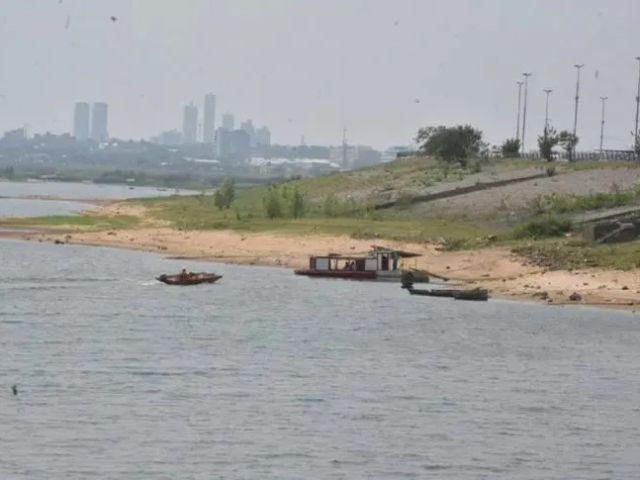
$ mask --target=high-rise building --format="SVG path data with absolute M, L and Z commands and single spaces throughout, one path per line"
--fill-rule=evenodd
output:
M 211 93 L 204 96 L 203 127 L 203 142 L 210 144 L 215 142 L 215 122 L 216 100 L 216 96 Z
M 249 119 L 244 122 L 241 123 L 241 125 L 240 129 L 246 132 L 249 137 L 250 141 L 250 145 L 251 147 L 255 147 L 256 143 L 255 138 L 255 127 L 254 127 L 251 119 Z
M 97 142 L 104 142 L 108 140 L 108 106 L 106 103 L 98 102 L 93 105 L 91 124 L 91 139 Z
M 248 134 L 243 130 L 229 130 L 225 128 L 220 128 L 217 130 L 216 145 L 216 156 L 219 160 L 223 160 L 227 161 L 231 160 L 242 161 L 248 159 L 250 156 L 250 140 Z
M 269 128 L 264 126 L 259 128 L 255 131 L 255 142 L 256 146 L 271 146 L 271 134 Z
M 90 107 L 88 103 L 84 102 L 77 102 L 75 105 L 74 112 L 73 135 L 77 141 L 84 141 L 89 138 L 90 112 Z
M 226 113 L 222 115 L 222 128 L 223 128 L 230 131 L 235 129 L 235 121 L 234 116 L 230 113 Z
M 183 126 L 183 144 L 193 144 L 197 143 L 198 121 L 198 110 L 196 106 L 192 103 L 184 107 Z

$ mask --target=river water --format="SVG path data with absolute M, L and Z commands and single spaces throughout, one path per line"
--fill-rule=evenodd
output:
M 0 217 L 17 217 L 77 214 L 94 206 L 89 203 L 84 203 L 80 200 L 138 198 L 164 196 L 176 194 L 191 194 L 198 193 L 193 191 L 146 187 L 133 187 L 124 185 L 90 184 L 67 182 L 22 182 L 0 181 Z M 48 198 L 34 198 L 32 197 L 50 197 Z
M 634 314 L 594 309 L 553 307 L 502 301 L 478 303 L 410 296 L 396 285 L 303 278 L 286 269 L 233 266 L 171 260 L 152 254 L 91 247 L 0 240 L 0 478 L 15 479 L 399 479 L 573 479 L 634 478 L 640 477 L 640 326 Z M 177 271 L 182 265 L 193 270 L 213 270 L 225 275 L 218 284 L 192 287 L 171 287 L 152 281 L 155 274 Z M 18 396 L 11 394 L 12 384 L 18 384 Z

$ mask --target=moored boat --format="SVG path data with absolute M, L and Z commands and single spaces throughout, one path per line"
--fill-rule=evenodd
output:
M 402 277 L 409 275 L 412 282 L 429 282 L 429 276 L 427 272 L 415 269 L 406 269 L 401 267 L 401 260 L 420 256 L 420 254 L 393 249 L 373 245 L 371 250 L 365 255 L 347 255 L 332 253 L 322 256 L 310 256 L 308 268 L 295 270 L 294 274 L 312 277 L 341 278 L 343 279 L 360 280 L 401 281 Z
M 419 295 L 437 297 L 444 297 L 453 298 L 457 300 L 463 300 L 486 301 L 489 297 L 488 290 L 479 288 L 471 289 L 415 289 L 412 287 L 405 287 L 411 295 Z
M 183 273 L 172 275 L 163 274 L 155 278 L 159 281 L 169 285 L 184 285 L 182 286 L 195 285 L 205 283 L 213 283 L 223 277 L 214 273 L 207 273 L 203 272 L 197 273 L 189 272 L 187 273 Z

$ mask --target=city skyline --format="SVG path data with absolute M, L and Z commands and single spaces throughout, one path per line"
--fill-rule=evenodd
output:
M 420 126 L 467 123 L 484 131 L 486 140 L 497 145 L 513 134 L 513 84 L 525 70 L 532 72 L 527 110 L 527 144 L 533 146 L 544 125 L 544 87 L 553 89 L 551 125 L 559 129 L 573 129 L 575 63 L 585 63 L 581 82 L 579 136 L 581 149 L 598 149 L 600 128 L 600 96 L 608 96 L 605 145 L 612 148 L 631 146 L 635 109 L 637 57 L 640 49 L 631 40 L 640 16 L 640 5 L 630 0 L 607 2 L 584 0 L 579 10 L 561 2 L 515 2 L 456 0 L 447 3 L 410 0 L 361 2 L 354 0 L 297 3 L 289 0 L 273 5 L 251 0 L 230 4 L 221 1 L 193 0 L 187 8 L 181 2 L 75 1 L 30 3 L 8 0 L 4 4 L 0 39 L 6 44 L 21 44 L 21 50 L 5 49 L 0 53 L 4 68 L 0 92 L 0 132 L 27 124 L 30 131 L 68 132 L 68 106 L 78 98 L 101 98 L 112 107 L 112 136 L 123 138 L 145 138 L 173 127 L 187 91 L 214 91 L 223 100 L 218 109 L 232 105 L 237 118 L 259 118 L 276 132 L 275 142 L 295 144 L 303 133 L 310 143 L 339 143 L 343 126 L 348 127 L 354 142 L 383 146 L 409 143 Z M 200 46 L 207 43 L 217 62 L 204 62 Z M 245 42 L 227 42 L 242 30 L 250 33 Z M 520 27 L 522 18 L 527 18 L 527 28 Z M 447 43 L 447 48 L 426 48 Z M 220 69 L 225 62 L 233 67 Z M 108 20 L 116 14 L 118 22 Z

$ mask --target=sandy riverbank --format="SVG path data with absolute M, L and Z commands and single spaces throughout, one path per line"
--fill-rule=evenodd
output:
M 491 248 L 475 251 L 442 252 L 434 245 L 386 241 L 380 240 L 375 243 L 419 253 L 423 256 L 406 262 L 406 266 L 420 268 L 447 277 L 459 284 L 489 288 L 494 296 L 541 301 L 553 304 L 588 304 L 633 309 L 636 303 L 640 304 L 640 276 L 637 271 L 626 272 L 607 270 L 549 271 L 530 265 L 504 248 Z M 67 232 L 39 231 L 6 233 L 2 235 L 36 241 L 62 241 L 70 243 L 154 251 L 165 255 L 184 258 L 185 267 L 189 269 L 189 259 L 207 260 L 241 264 L 278 266 L 292 268 L 306 266 L 310 255 L 329 252 L 350 253 L 365 253 L 374 242 L 370 240 L 358 240 L 345 236 L 314 235 L 310 236 L 286 235 L 275 233 L 244 233 L 233 231 L 181 231 L 165 226 L 158 225 L 114 231 L 83 231 Z M 576 291 L 581 297 L 581 301 L 570 301 L 568 296 Z

